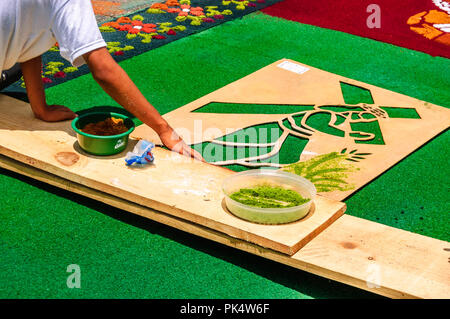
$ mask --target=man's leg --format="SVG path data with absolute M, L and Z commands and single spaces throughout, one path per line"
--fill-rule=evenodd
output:
M 0 82 L 0 91 L 12 84 L 20 79 L 22 75 L 21 68 L 19 63 L 18 63 L 8 70 L 6 70 L 1 73 Z

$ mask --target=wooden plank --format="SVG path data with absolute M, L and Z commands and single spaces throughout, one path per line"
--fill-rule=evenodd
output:
M 75 135 L 70 126 L 70 122 L 54 123 L 46 123 L 33 118 L 29 104 L 5 96 L 0 96 L 0 153 L 79 184 L 158 210 L 225 233 L 233 237 L 246 240 L 259 245 L 292 255 L 345 212 L 345 204 L 319 196 L 314 200 L 314 209 L 304 218 L 296 222 L 283 225 L 264 225 L 252 223 L 236 217 L 228 212 L 224 204 L 224 196 L 222 189 L 223 179 L 235 173 L 223 168 L 193 160 L 175 153 L 159 148 L 154 151 L 155 163 L 144 168 L 131 168 L 126 166 L 124 159 L 126 151 L 116 156 L 102 157 L 93 156 L 85 153 L 78 146 Z M 128 151 L 134 146 L 137 140 L 131 140 Z
M 304 167 L 316 157 L 346 150 L 342 163 L 323 164 L 325 169 L 339 168 L 339 180 L 346 180 L 337 188 L 324 187 L 321 194 L 328 198 L 341 201 L 379 175 L 444 130 L 450 126 L 450 110 L 445 108 L 365 83 L 331 73 L 292 60 L 284 59 L 267 66 L 247 76 L 164 115 L 166 119 L 188 143 L 193 144 L 216 141 L 208 145 L 216 144 L 219 138 L 242 129 L 266 123 L 278 123 L 280 129 L 290 137 L 296 137 L 308 142 L 297 158 Z M 258 114 L 206 113 L 194 112 L 213 102 L 228 103 L 255 104 L 300 105 L 297 113 L 288 114 Z M 341 89 L 341 83 L 365 90 L 373 99 L 374 104 L 360 103 L 354 105 L 346 104 Z M 148 139 L 160 144 L 159 138 L 146 125 L 140 125 L 133 134 L 134 137 Z M 310 120 L 319 116 L 329 116 L 328 128 L 340 133 L 344 136 L 320 131 Z M 243 161 L 232 157 L 214 161 L 217 165 L 236 164 L 252 167 L 269 163 L 257 164 L 255 160 L 250 161 L 248 157 Z M 336 178 L 329 178 L 324 174 L 315 184 L 327 183 L 331 184 Z M 283 153 L 284 139 L 282 134 L 277 143 Z M 312 105 L 315 109 L 303 111 L 302 105 Z M 282 168 L 286 166 L 272 161 L 271 166 Z M 409 112 L 410 115 L 398 116 L 395 112 L 405 114 Z M 291 153 L 297 151 L 289 148 L 284 151 Z M 252 140 L 246 143 L 242 144 L 258 143 Z M 209 152 L 205 151 L 204 157 L 208 157 Z M 291 128 L 286 125 L 289 120 Z M 292 126 L 293 121 L 298 128 Z
M 232 247 L 305 271 L 391 298 L 450 298 L 450 275 L 448 269 L 448 263 L 450 244 L 445 242 L 347 215 L 341 217 L 294 255 L 290 256 L 258 246 L 243 240 L 233 238 L 215 230 L 109 195 L 13 160 L 0 154 L 0 167 L 93 199 L 210 240 Z

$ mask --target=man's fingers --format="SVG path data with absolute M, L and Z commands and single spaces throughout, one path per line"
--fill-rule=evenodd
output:
M 182 153 L 184 156 L 191 157 L 191 153 L 189 149 L 187 148 L 189 147 L 184 146 L 182 150 Z
M 69 114 L 69 111 L 68 114 L 67 119 L 75 119 L 77 116 L 78 115 L 73 112 L 71 110 Z
M 184 150 L 183 143 L 181 142 L 176 143 L 173 147 L 170 147 L 170 145 L 168 145 L 168 148 L 177 153 L 183 154 Z
M 63 112 L 74 113 L 72 110 L 67 107 L 60 105 L 51 105 L 48 107 L 51 107 L 52 111 L 59 111 Z
M 67 107 L 59 105 L 50 105 L 51 112 L 49 114 L 44 120 L 50 122 L 54 122 L 68 120 L 74 119 L 77 115 Z
M 199 152 L 195 151 L 194 149 L 190 148 L 191 152 L 191 157 L 192 157 L 197 160 L 204 162 L 206 162 L 206 161 Z
M 183 142 L 179 142 L 181 143 L 177 143 L 172 150 L 185 156 L 193 158 L 197 160 L 205 162 L 205 161 L 199 152 L 196 151 L 189 146 Z
M 199 161 L 206 162 L 201 155 L 201 154 L 187 145 L 185 145 L 184 151 L 185 155 L 186 155 Z
M 187 157 L 193 158 L 200 161 L 205 161 L 199 152 L 198 152 L 193 149 L 182 140 L 178 135 L 173 135 L 177 133 L 173 132 L 172 131 L 172 135 L 169 140 L 166 140 L 164 135 L 162 139 L 163 143 L 163 144 L 174 152 L 178 153 Z

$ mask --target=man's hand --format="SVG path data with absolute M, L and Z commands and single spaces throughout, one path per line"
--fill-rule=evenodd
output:
M 77 115 L 67 107 L 60 105 L 47 105 L 41 110 L 38 111 L 40 112 L 35 112 L 35 117 L 41 120 L 48 122 L 56 122 L 60 121 L 71 120 L 78 116 Z
M 41 57 L 39 56 L 28 61 L 21 63 L 21 67 L 31 107 L 35 117 L 41 120 L 49 122 L 54 122 L 74 119 L 77 115 L 66 107 L 59 105 L 48 105 L 46 102 L 45 93 L 41 75 L 42 65 Z
M 195 159 L 201 161 L 206 162 L 200 154 L 185 143 L 181 137 L 179 137 L 177 133 L 171 128 L 170 128 L 160 133 L 159 136 L 164 145 L 168 148 L 173 151 Z
M 161 116 L 157 110 L 149 103 L 129 77 L 125 72 L 114 60 L 106 48 L 99 48 L 83 55 L 83 56 L 91 71 L 94 78 L 107 94 L 111 96 L 114 100 L 138 118 L 145 124 L 152 128 L 160 137 L 163 144 L 171 150 L 178 153 L 198 159 L 197 160 L 204 161 L 201 155 L 189 147 L 174 131 Z

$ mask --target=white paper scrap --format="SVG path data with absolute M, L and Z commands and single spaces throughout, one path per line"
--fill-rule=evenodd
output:
M 296 64 L 289 61 L 284 61 L 276 66 L 284 69 L 298 74 L 302 74 L 308 71 L 310 69 L 301 65 Z

